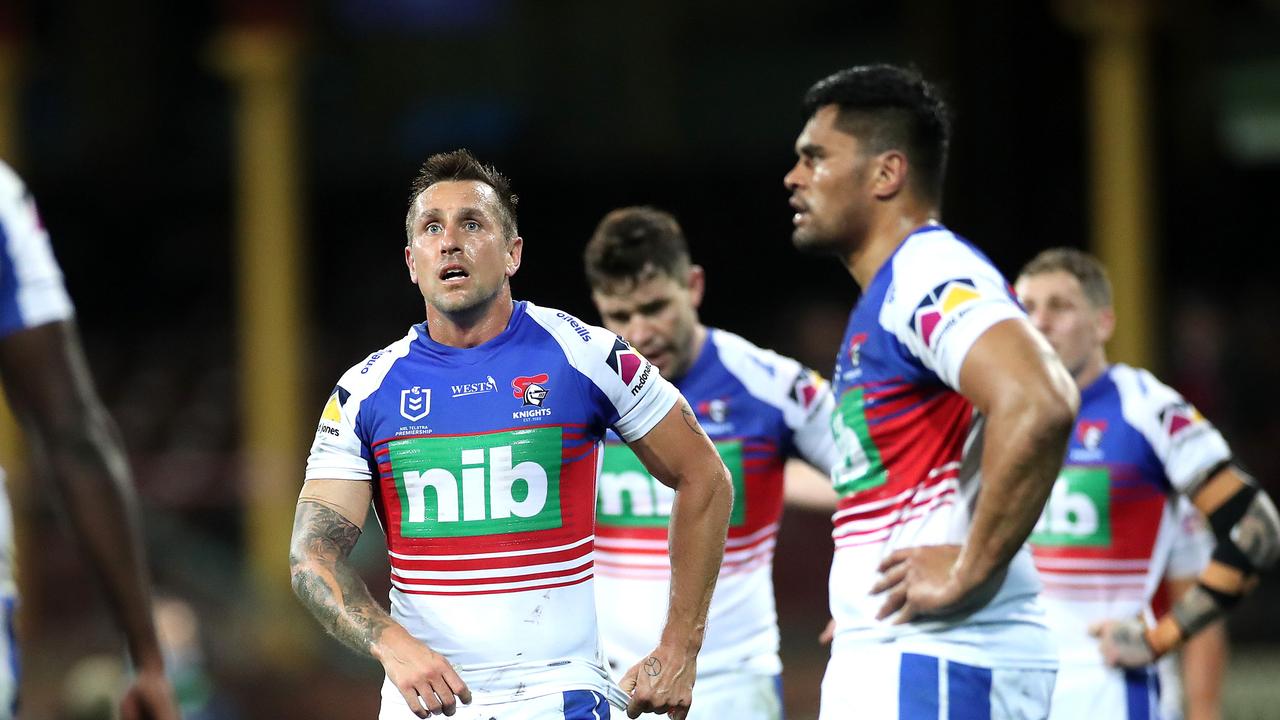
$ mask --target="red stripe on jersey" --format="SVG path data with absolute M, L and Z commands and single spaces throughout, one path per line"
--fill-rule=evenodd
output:
M 474 591 L 460 591 L 414 590 L 402 588 L 395 588 L 400 592 L 417 595 L 468 596 L 477 595 L 490 595 L 520 592 L 530 592 L 571 586 L 583 583 L 593 578 L 592 574 L 582 578 L 565 582 L 538 585 L 523 587 Z
M 391 577 L 403 584 L 422 585 L 465 586 L 496 584 L 507 582 L 560 578 L 574 575 L 590 568 L 592 564 L 592 560 L 588 560 L 576 566 L 559 570 L 530 573 L 514 573 L 488 577 L 460 578 L 441 579 L 437 578 L 426 579 L 404 577 L 393 569 Z
M 477 432 L 450 434 L 416 434 L 390 437 L 378 440 L 370 444 L 370 448 L 376 448 L 397 440 L 424 438 L 439 438 L 472 437 L 516 431 L 551 427 L 572 428 L 587 428 L 584 423 L 549 423 L 547 424 L 535 424 L 514 426 Z
M 588 542 L 572 548 L 555 552 L 513 556 L 470 558 L 421 560 L 400 558 L 389 556 L 389 560 L 392 570 L 437 571 L 479 570 L 524 567 L 534 564 L 545 564 L 571 561 L 589 554 L 594 550 L 594 543 Z
M 904 516 L 896 520 L 891 524 L 883 528 L 865 533 L 857 532 L 846 533 L 834 539 L 836 549 L 880 543 L 890 536 L 894 528 L 911 521 L 925 517 L 934 511 L 954 505 L 953 500 L 949 494 L 944 501 L 927 507 L 923 511 Z M 849 538 L 860 538 L 856 541 L 845 541 Z

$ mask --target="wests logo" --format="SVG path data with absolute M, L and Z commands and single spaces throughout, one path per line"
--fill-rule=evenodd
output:
M 518 399 L 522 399 L 524 405 L 542 406 L 549 389 L 542 384 L 549 381 L 549 374 L 543 373 L 531 376 L 518 376 L 512 382 L 513 390 L 513 396 Z

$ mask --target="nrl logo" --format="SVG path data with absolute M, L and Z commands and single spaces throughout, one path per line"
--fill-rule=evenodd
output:
M 414 386 L 413 388 L 402 390 L 400 401 L 400 414 L 405 418 L 411 421 L 417 421 L 427 416 L 430 411 L 430 402 L 431 392 L 430 388 L 424 389 L 419 386 Z

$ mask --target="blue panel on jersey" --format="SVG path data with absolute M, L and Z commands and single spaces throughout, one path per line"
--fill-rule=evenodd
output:
M 585 690 L 563 691 L 563 708 L 564 720 L 607 720 L 610 716 L 610 708 L 603 694 Z
M 0 337 L 22 328 L 22 320 L 17 301 L 18 284 L 15 270 L 9 247 L 9 237 L 4 227 L 0 223 Z
M 18 689 L 20 685 L 20 658 L 17 638 L 14 626 L 14 614 L 16 602 L 14 598 L 4 598 L 0 603 L 0 613 L 3 617 L 4 625 L 9 651 L 8 664 L 9 680 L 12 684 L 14 694 L 10 709 L 11 717 L 18 718 L 19 700 Z
M 992 682 L 992 670 L 985 668 L 971 666 L 955 662 L 948 662 L 947 669 L 948 720 L 991 720 L 990 698 Z
M 930 656 L 906 653 L 902 655 L 900 663 L 899 690 L 899 720 L 937 720 L 939 713 L 938 679 L 939 679 L 938 659 Z
M 1155 716 L 1152 711 L 1153 690 L 1153 675 L 1150 668 L 1124 670 L 1124 677 L 1126 689 L 1127 720 L 1151 720 Z

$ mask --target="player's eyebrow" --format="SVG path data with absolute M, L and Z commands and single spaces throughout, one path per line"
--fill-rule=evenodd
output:
M 808 157 L 817 157 L 823 155 L 823 149 L 820 145 L 812 143 L 807 143 L 796 148 L 797 155 Z

